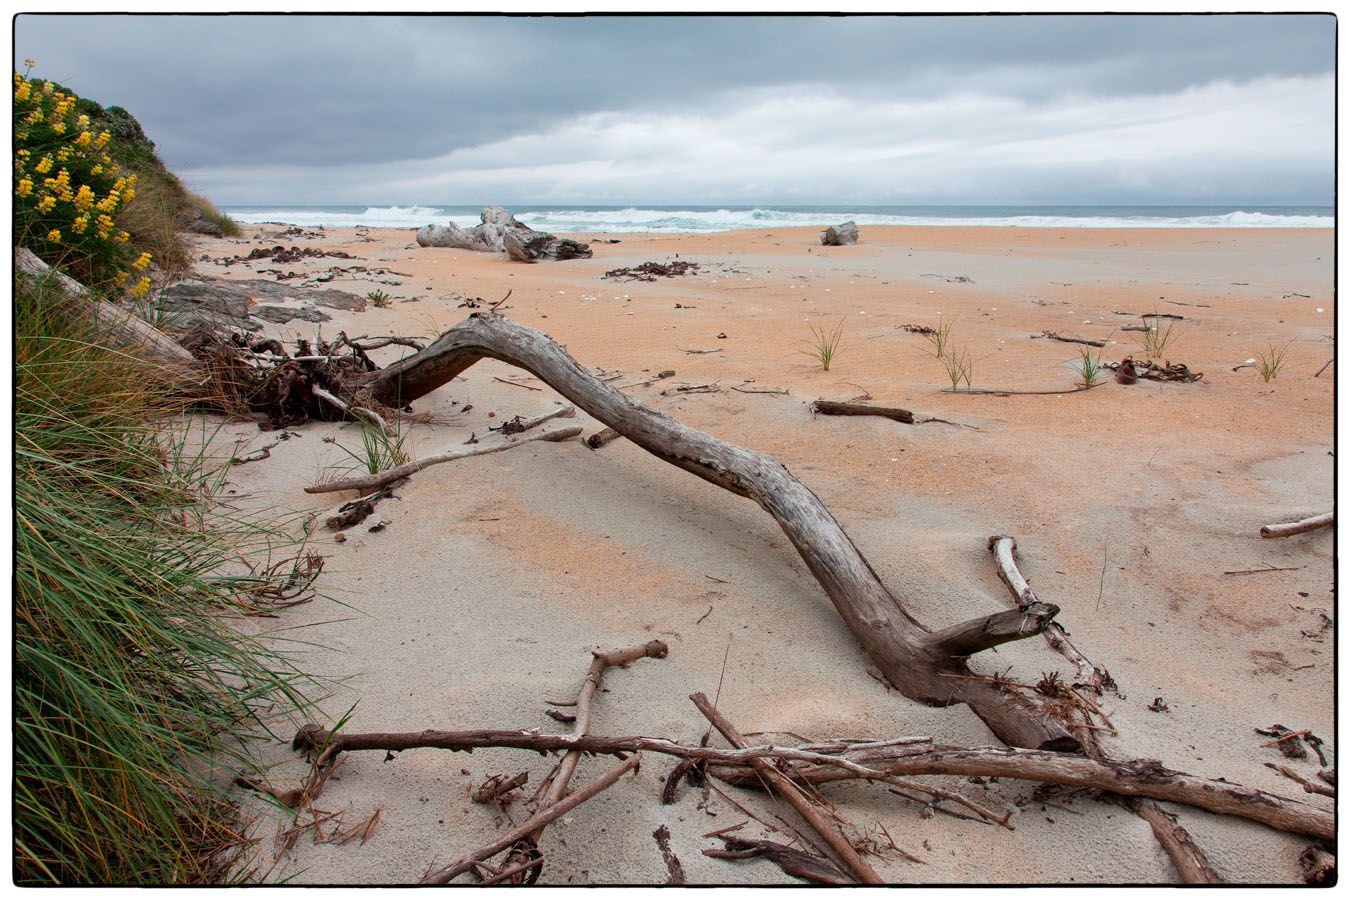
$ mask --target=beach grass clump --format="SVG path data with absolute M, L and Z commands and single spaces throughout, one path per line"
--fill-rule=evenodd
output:
M 219 882 L 243 843 L 237 811 L 220 786 L 220 768 L 248 766 L 242 735 L 256 730 L 259 713 L 304 709 L 299 674 L 278 653 L 232 628 L 226 614 L 256 611 L 266 591 L 288 576 L 269 566 L 256 574 L 238 561 L 272 546 L 279 536 L 245 520 L 222 518 L 212 496 L 222 481 L 185 439 L 162 426 L 183 409 L 159 383 L 150 364 L 104 343 L 89 325 L 69 322 L 54 282 L 14 282 L 14 487 L 13 788 L 14 880 L 20 884 L 177 884 Z
M 1079 376 L 1078 384 L 1085 389 L 1091 388 L 1097 384 L 1101 376 L 1102 366 L 1100 355 L 1094 357 L 1086 347 L 1079 351 L 1080 355 L 1075 365 L 1075 369 Z
M 957 390 L 963 380 L 967 388 L 971 387 L 974 361 L 967 348 L 947 347 L 944 355 L 938 358 L 946 372 L 953 391 Z
M 203 218 L 220 228 L 223 237 L 239 237 L 242 233 L 242 229 L 239 223 L 227 214 L 218 209 L 210 200 L 198 194 L 184 189 L 184 193 L 187 204 L 201 212 Z
M 114 218 L 136 195 L 137 175 L 123 171 L 112 156 L 110 130 L 96 130 L 89 114 L 77 111 L 78 97 L 58 88 L 53 82 L 30 79 L 31 59 L 24 73 L 14 72 L 13 121 L 14 220 L 16 243 L 26 247 L 50 265 L 61 265 L 67 272 L 93 290 L 125 292 L 136 298 L 150 289 L 150 278 L 143 273 L 154 255 L 129 245 L 131 235 Z
M 1279 347 L 1269 344 L 1265 352 L 1258 351 L 1256 358 L 1256 367 L 1264 382 L 1268 383 L 1277 376 L 1284 366 L 1287 351 L 1292 342 Z
M 1146 330 L 1140 333 L 1141 346 L 1148 359 L 1162 358 L 1165 351 L 1178 335 L 1178 329 L 1175 319 L 1166 318 L 1156 315 L 1145 317 Z
M 925 333 L 925 337 L 931 344 L 935 357 L 940 360 L 946 356 L 951 336 L 952 322 L 939 319 L 938 323 L 929 331 Z
M 842 339 L 844 318 L 841 318 L 838 324 L 832 329 L 818 328 L 813 323 L 807 323 L 811 333 L 811 338 L 804 342 L 808 345 L 803 352 L 817 362 L 823 371 L 828 372 L 833 360 L 837 356 Z
M 361 432 L 361 447 L 356 450 L 337 444 L 338 448 L 354 463 L 346 470 L 361 469 L 372 475 L 406 464 L 412 460 L 411 448 L 408 442 L 409 435 L 403 431 L 401 421 L 392 434 L 372 423 L 362 422 L 360 426 Z
M 371 305 L 377 308 L 389 308 L 392 304 L 392 297 L 386 292 L 381 289 L 377 289 L 367 293 L 366 298 Z

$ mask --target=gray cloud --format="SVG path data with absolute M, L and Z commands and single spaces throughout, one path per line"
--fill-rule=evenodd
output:
M 975 164 L 938 158 L 957 151 L 1003 172 L 1011 163 L 977 153 L 982 146 L 1017 147 L 1039 138 L 1038 152 L 1060 157 L 1060 172 L 1103 172 L 1114 148 L 1080 139 L 1098 109 L 1144 117 L 1147 129 L 1198 139 L 1216 166 L 1194 165 L 1194 178 L 1211 185 L 1215 171 L 1232 171 L 1225 184 L 1297 191 L 1302 202 L 1330 198 L 1332 99 L 1324 86 L 1334 67 L 1334 19 L 1328 16 L 1172 16 L 696 18 L 644 17 L 611 18 L 222 16 L 23 16 L 16 20 L 15 56 L 38 58 L 38 71 L 102 102 L 123 105 L 137 115 L 167 161 L 224 202 L 458 202 L 472 172 L 480 184 L 531 183 L 580 203 L 597 191 L 655 203 L 655 193 L 685 192 L 671 202 L 723 201 L 755 191 L 779 197 L 802 190 L 801 175 L 820 169 L 823 151 L 849 151 L 857 140 L 974 184 L 988 179 L 957 177 Z M 1235 148 L 1216 147 L 1183 118 L 1167 124 L 1156 113 L 1175 108 L 1197 116 L 1184 97 L 1222 83 L 1252 125 Z M 1096 131 L 1152 153 L 1126 181 L 1178 192 L 1176 160 L 1196 156 L 1183 145 L 1119 130 L 1119 123 L 1101 122 Z M 1029 156 L 1006 174 L 1008 192 L 1066 191 L 1071 181 Z M 1306 86 L 1317 103 L 1294 103 L 1304 120 L 1246 102 L 1275 83 Z M 1263 148 L 1276 140 L 1253 133 L 1271 116 L 1317 144 L 1282 155 Z M 757 170 L 697 155 L 692 134 L 759 161 Z M 926 114 L 887 120 L 898 130 L 875 128 L 868 107 L 915 103 Z M 973 98 L 1019 113 L 981 121 Z M 919 193 L 898 181 L 872 187 L 904 199 Z M 749 110 L 762 131 L 745 135 L 736 125 Z M 805 157 L 817 164 L 790 172 L 784 162 Z M 1073 195 L 1097 200 L 1087 178 Z M 653 143 L 663 121 L 680 125 Z M 537 175 L 544 164 L 559 180 L 551 183 Z M 855 160 L 875 177 L 879 167 Z M 560 146 L 577 156 L 558 159 Z

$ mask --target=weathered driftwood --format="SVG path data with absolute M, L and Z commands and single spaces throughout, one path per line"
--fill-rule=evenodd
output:
M 1286 523 L 1271 524 L 1263 526 L 1260 531 L 1262 537 L 1267 538 L 1285 537 L 1325 527 L 1334 524 L 1335 512 L 1328 512 L 1298 521 Z
M 594 255 L 587 244 L 545 233 L 528 230 L 511 229 L 503 233 L 503 246 L 508 257 L 514 260 L 531 263 L 543 260 L 560 261 L 579 258 L 586 259 Z
M 582 426 L 569 425 L 553 427 L 536 433 L 489 439 L 410 462 L 372 475 L 353 477 L 304 487 L 306 493 L 320 493 L 351 490 L 371 491 L 408 477 L 430 466 L 480 455 L 500 452 L 535 441 L 562 441 L 581 434 Z
M 885 884 L 884 880 L 860 856 L 852 844 L 841 832 L 836 824 L 827 820 L 796 784 L 763 759 L 751 759 L 750 764 L 769 789 L 785 800 L 824 841 L 859 882 L 866 884 Z M 699 692 L 690 697 L 707 720 L 735 747 L 742 749 L 750 745 L 734 726 Z
M 759 776 L 749 764 L 750 759 L 770 759 L 802 764 L 790 770 L 792 779 L 814 784 L 850 779 L 885 781 L 885 776 L 945 775 L 1003 777 L 1089 788 L 1189 805 L 1215 813 L 1246 818 L 1277 829 L 1324 839 L 1334 834 L 1334 815 L 1303 802 L 1225 781 L 1211 780 L 1168 769 L 1155 759 L 1101 759 L 1048 751 L 899 744 L 891 741 L 872 742 L 872 747 L 850 744 L 839 754 L 768 745 L 733 750 L 683 744 L 666 739 L 639 736 L 551 735 L 519 730 L 422 731 L 398 733 L 334 733 L 309 724 L 298 731 L 293 744 L 330 760 L 341 752 L 372 751 L 400 752 L 424 747 L 463 752 L 486 747 L 517 748 L 536 752 L 565 751 L 613 755 L 643 751 L 708 762 L 710 773 L 730 783 L 750 787 L 760 786 Z
M 586 438 L 584 442 L 590 449 L 598 449 L 608 443 L 620 437 L 619 433 L 611 428 L 607 427 Z
M 1216 883 L 1220 880 L 1200 848 L 1180 824 L 1150 800 L 1118 798 L 1123 806 L 1148 822 L 1154 834 L 1185 883 Z M 1077 672 L 1071 686 L 1077 695 L 1095 709 L 1091 696 L 1100 696 L 1116 685 L 1106 668 L 1091 663 L 1068 639 L 1067 633 L 1058 622 L 1049 625 L 1042 633 L 1049 646 L 1071 663 Z M 1018 568 L 1014 556 L 1017 542 L 1010 536 L 996 535 L 989 538 L 988 545 L 997 562 L 999 575 L 1020 608 L 1028 608 L 1041 603 Z M 1086 722 L 1075 728 L 1084 751 L 1094 756 L 1105 756 L 1099 737 Z
M 926 748 L 892 748 L 848 754 L 848 759 L 865 767 L 898 775 L 948 774 L 966 776 L 1007 777 L 1103 790 L 1129 797 L 1143 797 L 1189 805 L 1218 814 L 1231 815 L 1259 822 L 1275 829 L 1327 839 L 1335 832 L 1335 815 L 1305 803 L 1226 781 L 1213 781 L 1163 767 L 1156 759 L 1116 760 L 1034 750 L 939 747 Z M 813 764 L 794 768 L 792 778 L 818 784 L 860 777 L 837 765 Z M 759 783 L 756 774 L 746 765 L 730 767 L 712 766 L 708 773 L 735 784 L 753 788 Z
M 704 849 L 703 854 L 709 857 L 728 860 L 740 860 L 764 857 L 775 863 L 784 873 L 817 883 L 831 885 L 847 885 L 857 883 L 834 862 L 804 851 L 776 842 L 764 840 L 749 840 L 733 837 L 723 837 L 725 849 Z
M 669 874 L 665 884 L 675 886 L 686 884 L 682 864 L 670 845 L 670 833 L 668 827 L 663 824 L 653 831 L 652 835 L 656 842 L 661 853 Z
M 498 206 L 487 206 L 480 213 L 481 225 L 466 229 L 452 223 L 445 226 L 427 225 L 417 231 L 416 240 L 419 246 L 463 249 L 480 252 L 504 252 L 504 236 L 507 232 L 519 230 L 530 231 L 527 226 L 520 222 L 505 208 Z
M 812 412 L 827 415 L 854 416 L 878 416 L 888 418 L 906 424 L 915 424 L 914 414 L 909 410 L 897 407 L 874 406 L 861 403 L 834 401 L 818 399 L 811 404 Z
M 478 864 L 527 837 L 614 784 L 625 774 L 636 769 L 640 763 L 641 756 L 634 754 L 598 778 L 559 802 L 541 810 L 521 825 L 492 842 L 457 861 L 428 874 L 421 879 L 421 884 L 447 884 L 455 877 L 474 869 Z
M 1123 807 L 1133 812 L 1150 825 L 1155 837 L 1177 870 L 1183 882 L 1189 884 L 1220 884 L 1220 878 L 1190 834 L 1179 824 L 1174 816 L 1166 812 L 1154 802 L 1136 798 L 1120 798 Z
M 1001 741 L 1014 746 L 1074 750 L 1078 744 L 1063 724 L 984 682 L 941 677 L 970 672 L 963 657 L 954 655 L 891 594 L 818 497 L 769 456 L 730 444 L 684 425 L 600 382 L 547 335 L 496 315 L 475 314 L 443 334 L 426 349 L 356 381 L 379 402 L 397 409 L 446 383 L 485 356 L 495 358 L 531 372 L 590 415 L 650 453 L 735 494 L 754 500 L 779 524 L 862 646 L 890 683 L 910 698 L 936 704 L 967 703 Z
M 50 281 L 60 292 L 65 307 L 78 320 L 95 326 L 119 347 L 130 350 L 163 370 L 179 391 L 196 395 L 208 386 L 209 377 L 202 364 L 176 341 L 144 321 L 135 313 L 94 297 L 85 287 L 66 275 L 51 268 L 26 248 L 14 248 L 15 273 L 28 290 L 38 284 Z
M 585 681 L 576 701 L 576 715 L 573 736 L 580 737 L 589 733 L 591 708 L 593 699 L 607 670 L 615 666 L 621 666 L 642 658 L 662 658 L 667 655 L 668 646 L 660 640 L 654 640 L 642 645 L 606 653 L 593 653 L 593 660 L 586 674 Z M 580 751 L 572 750 L 565 755 L 553 775 L 548 790 L 540 807 L 542 809 L 559 802 L 565 794 L 569 782 L 582 755 Z M 532 839 L 537 840 L 538 832 L 531 834 Z
M 838 225 L 828 227 L 820 232 L 821 244 L 827 246 L 835 246 L 856 244 L 858 240 L 858 231 L 856 223 L 851 220 Z

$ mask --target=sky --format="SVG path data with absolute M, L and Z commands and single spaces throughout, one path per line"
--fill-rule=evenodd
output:
M 1330 205 L 1334 199 L 1335 19 L 1325 15 L 806 17 L 596 17 L 162 16 L 26 14 L 15 18 L 15 65 L 34 57 L 34 73 L 107 105 L 122 105 L 137 117 L 167 165 L 194 189 L 222 205 L 877 204 L 1170 204 Z

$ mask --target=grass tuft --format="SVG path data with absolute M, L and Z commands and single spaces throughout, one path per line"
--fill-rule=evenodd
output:
M 807 342 L 808 347 L 802 352 L 814 359 L 821 367 L 823 371 L 828 372 L 834 358 L 839 351 L 842 335 L 843 317 L 834 329 L 828 331 L 823 327 L 818 329 L 814 324 L 808 323 L 812 336 Z
M 1093 387 L 1101 377 L 1102 367 L 1100 356 L 1094 357 L 1086 347 L 1079 351 L 1080 356 L 1075 368 L 1079 375 L 1079 383 L 1084 389 Z
M 1257 353 L 1257 370 L 1262 377 L 1264 382 L 1268 383 L 1278 375 L 1284 365 L 1286 353 L 1292 342 L 1277 348 L 1272 344 L 1268 345 L 1267 351 Z
M 299 675 L 280 655 L 231 627 L 225 613 L 247 613 L 268 583 L 291 576 L 279 568 L 241 569 L 239 558 L 269 549 L 278 536 L 246 521 L 220 519 L 210 493 L 222 483 L 183 434 L 173 435 L 158 425 L 182 410 L 157 384 L 151 365 L 107 346 L 89 328 L 67 321 L 53 283 L 15 283 L 13 760 L 14 880 L 20 884 L 179 884 L 217 882 L 227 878 L 230 857 L 244 846 L 236 809 L 211 773 L 223 765 L 248 766 L 239 736 L 255 728 L 259 714 L 304 708 Z
M 1162 358 L 1167 346 L 1174 340 L 1178 333 L 1178 328 L 1174 319 L 1165 319 L 1155 316 L 1144 317 L 1147 330 L 1140 333 L 1141 345 L 1147 359 Z
M 377 289 L 368 293 L 366 298 L 372 306 L 383 309 L 392 306 L 392 299 L 391 295 L 381 289 Z

